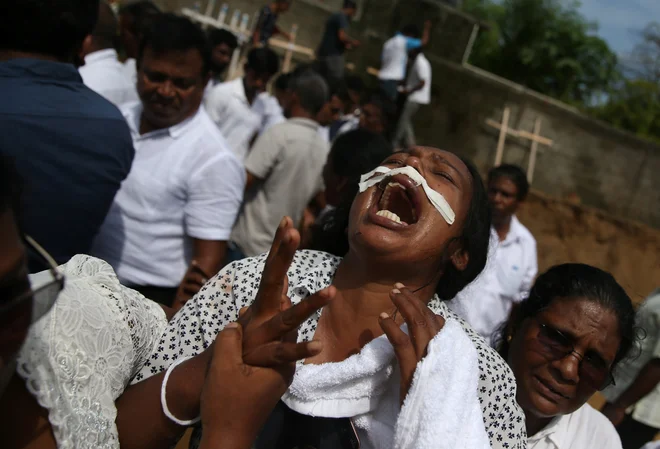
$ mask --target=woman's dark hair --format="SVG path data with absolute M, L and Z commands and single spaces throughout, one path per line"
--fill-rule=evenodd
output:
M 479 172 L 471 161 L 461 158 L 468 169 L 472 178 L 472 196 L 467 216 L 461 234 L 458 239 L 463 245 L 464 250 L 469 254 L 469 261 L 467 267 L 462 271 L 455 268 L 453 264 L 446 263 L 442 280 L 438 285 L 436 292 L 441 300 L 450 300 L 477 277 L 484 268 L 487 260 L 490 235 L 491 214 L 486 191 Z M 349 221 L 350 209 L 359 189 L 356 181 L 349 188 L 341 203 L 330 217 L 324 226 L 319 227 L 313 238 L 313 249 L 327 252 L 340 257 L 344 257 L 350 248 L 346 231 Z
M 0 5 L 0 49 L 42 54 L 54 57 L 59 60 L 68 62 L 81 47 L 83 41 L 87 35 L 91 34 L 97 21 L 99 9 L 99 0 L 1 0 Z
M 518 166 L 510 164 L 503 164 L 490 170 L 488 177 L 488 184 L 494 180 L 502 177 L 511 180 L 516 185 L 517 191 L 517 201 L 523 201 L 526 199 L 529 189 L 529 184 L 526 173 Z
M 611 311 L 616 315 L 621 336 L 621 342 L 612 368 L 628 355 L 637 340 L 637 332 L 635 326 L 635 313 L 632 301 L 624 289 L 620 286 L 612 275 L 600 269 L 584 264 L 570 263 L 555 266 L 537 278 L 530 292 L 528 299 L 520 303 L 513 314 L 509 323 L 503 327 L 500 339 L 500 354 L 507 360 L 509 345 L 507 338 L 509 333 L 518 330 L 524 320 L 535 316 L 547 308 L 556 298 L 586 298 Z
M 138 67 L 147 47 L 155 54 L 159 55 L 174 51 L 187 51 L 193 49 L 199 51 L 203 62 L 202 74 L 205 76 L 209 72 L 211 64 L 211 53 L 207 37 L 200 27 L 187 18 L 169 13 L 165 13 L 154 17 L 153 21 L 145 32 L 139 48 L 138 57 Z

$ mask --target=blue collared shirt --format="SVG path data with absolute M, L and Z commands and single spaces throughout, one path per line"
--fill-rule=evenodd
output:
M 129 129 L 122 115 L 116 107 L 84 85 L 74 65 L 28 58 L 17 58 L 0 63 L 0 153 L 13 159 L 24 184 L 21 215 L 23 231 L 37 241 L 61 263 L 78 253 L 87 253 L 121 183 L 130 172 L 134 151 Z

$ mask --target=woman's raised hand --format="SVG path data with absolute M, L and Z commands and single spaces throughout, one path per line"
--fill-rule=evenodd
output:
M 265 265 L 260 285 L 255 300 L 249 308 L 241 314 L 238 321 L 243 329 L 243 357 L 247 364 L 264 366 L 264 361 L 277 365 L 286 361 L 302 359 L 316 355 L 320 350 L 314 345 L 296 343 L 297 329 L 308 317 L 331 301 L 335 293 L 334 286 L 320 291 L 293 307 L 287 295 L 288 285 L 287 273 L 300 242 L 300 235 L 293 225 L 293 221 L 289 217 L 285 217 L 278 228 Z
M 396 284 L 394 289 L 390 292 L 390 297 L 408 326 L 408 336 L 392 318 L 384 312 L 380 317 L 380 325 L 394 349 L 399 365 L 401 377 L 400 397 L 402 405 L 410 388 L 417 365 L 426 355 L 429 342 L 441 331 L 445 323 L 444 318 L 436 315 L 427 307 L 426 303 L 421 300 L 412 292 L 401 284 Z

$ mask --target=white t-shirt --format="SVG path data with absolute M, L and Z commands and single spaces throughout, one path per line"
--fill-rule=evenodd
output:
M 513 215 L 509 232 L 504 241 L 500 242 L 495 231 L 491 230 L 491 244 L 496 248 L 490 253 L 486 267 L 480 276 L 463 290 L 449 303 L 450 307 L 490 343 L 501 325 L 508 319 L 513 303 L 519 302 L 526 299 L 538 270 L 537 259 L 536 241 L 530 231 Z
M 218 127 L 237 157 L 242 161 L 246 158 L 250 147 L 250 142 L 262 126 L 262 118 L 248 101 L 245 91 L 242 77 L 231 81 L 217 84 L 205 98 L 204 103 L 209 116 Z
M 319 135 L 317 122 L 301 118 L 293 118 L 281 124 L 272 127 L 257 140 L 245 163 L 246 170 L 261 180 L 247 193 L 244 205 L 232 233 L 232 241 L 248 256 L 258 255 L 269 250 L 276 230 L 283 216 L 290 216 L 295 224 L 299 223 L 305 208 L 314 195 L 323 189 L 322 171 L 327 159 L 328 145 Z
M 379 80 L 391 80 L 400 81 L 404 80 L 408 56 L 408 51 L 420 47 L 422 43 L 419 39 L 407 37 L 399 33 L 384 43 L 381 59 L 381 68 L 379 75 Z
M 101 95 L 117 106 L 138 100 L 138 96 L 135 82 L 127 75 L 124 65 L 119 62 L 117 52 L 113 49 L 107 49 L 88 54 L 85 58 L 85 65 L 79 68 L 79 72 L 85 85 Z
M 619 365 L 614 372 L 616 385 L 612 385 L 602 392 L 609 402 L 613 402 L 635 382 L 640 372 L 650 360 L 660 358 L 660 288 L 648 297 L 637 312 L 637 325 L 646 331 L 646 337 L 639 342 L 639 355 L 635 358 Z M 660 428 L 660 383 L 653 390 L 635 404 L 633 408 L 633 419 L 650 427 Z
M 95 242 L 93 254 L 109 262 L 113 267 L 122 283 L 126 285 L 174 287 L 180 283 L 191 261 L 192 253 L 192 238 L 207 240 L 227 241 L 242 201 L 246 178 L 244 167 L 233 154 L 219 131 L 201 106 L 194 116 L 175 126 L 141 135 L 138 130 L 143 106 L 138 102 L 121 107 L 130 128 L 135 148 L 135 158 L 129 175 L 122 185 Z
M 419 54 L 416 58 L 408 77 L 407 84 L 407 88 L 410 89 L 414 88 L 419 85 L 422 80 L 424 81 L 424 86 L 410 95 L 407 100 L 419 104 L 430 104 L 431 98 L 432 68 L 430 63 L 424 54 Z
M 585 403 L 581 408 L 570 414 L 555 418 L 548 426 L 535 435 L 528 437 L 527 449 L 622 449 L 622 445 L 618 434 L 611 422 L 603 415 Z

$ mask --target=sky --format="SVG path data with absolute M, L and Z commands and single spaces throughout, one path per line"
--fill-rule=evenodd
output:
M 581 11 L 588 20 L 598 22 L 599 26 L 598 34 L 607 41 L 612 49 L 622 57 L 630 52 L 639 39 L 636 35 L 636 31 L 643 29 L 646 24 L 653 20 L 660 21 L 660 0 L 581 0 Z

